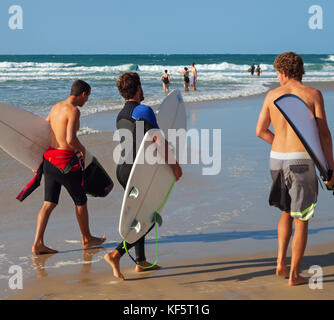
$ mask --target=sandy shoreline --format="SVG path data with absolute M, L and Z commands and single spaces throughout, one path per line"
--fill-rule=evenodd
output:
M 61 203 L 52 217 L 47 230 L 47 244 L 63 251 L 56 255 L 33 258 L 30 253 L 35 227 L 35 218 L 43 198 L 43 185 L 22 204 L 14 198 L 33 174 L 0 150 L 0 197 L 1 211 L 4 221 L 0 233 L 0 275 L 8 275 L 7 265 L 1 263 L 2 252 L 8 254 L 8 264 L 22 263 L 27 270 L 23 291 L 8 291 L 7 278 L 1 279 L 0 284 L 6 291 L 0 298 L 11 299 L 103 299 L 121 300 L 132 299 L 138 300 L 191 299 L 219 300 L 226 299 L 334 299 L 334 257 L 331 253 L 332 244 L 324 244 L 330 241 L 333 228 L 333 219 L 328 211 L 328 202 L 321 201 L 318 212 L 311 225 L 309 243 L 303 262 L 304 276 L 310 276 L 307 271 L 310 266 L 319 265 L 323 267 L 324 290 L 312 290 L 306 285 L 296 288 L 290 288 L 285 280 L 277 280 L 275 276 L 276 222 L 280 214 L 271 215 L 267 201 L 269 182 L 263 161 L 267 161 L 266 146 L 258 141 L 254 134 L 254 126 L 263 96 L 251 97 L 201 104 L 200 108 L 207 106 L 207 111 L 199 110 L 194 126 L 200 127 L 207 124 L 207 115 L 211 117 L 210 127 L 222 127 L 224 136 L 224 170 L 221 176 L 212 179 L 198 175 L 198 170 L 187 170 L 182 183 L 171 197 L 166 210 L 170 215 L 161 229 L 161 237 L 159 245 L 159 263 L 164 267 L 160 270 L 139 274 L 135 273 L 132 261 L 127 257 L 122 260 L 122 269 L 127 281 L 121 282 L 112 276 L 110 267 L 103 259 L 104 254 L 114 248 L 120 239 L 117 230 L 120 206 L 123 194 L 115 175 L 115 166 L 110 151 L 113 147 L 112 133 L 98 133 L 80 137 L 91 152 L 96 155 L 116 184 L 111 196 L 102 200 L 90 198 L 89 207 L 93 233 L 100 236 L 107 232 L 107 244 L 101 249 L 92 249 L 85 252 L 80 249 L 79 234 L 72 203 L 67 194 L 63 190 Z M 237 116 L 245 118 L 241 124 L 245 131 L 237 137 L 230 135 L 234 129 L 232 119 Z M 150 262 L 154 256 L 154 235 L 151 235 L 147 251 Z M 188 207 L 195 197 L 199 199 L 187 217 L 183 211 L 182 204 Z M 248 188 L 241 189 L 254 181 L 251 195 Z M 243 181 L 238 178 L 242 173 Z M 188 227 L 179 229 L 179 225 Z
M 70 299 L 103 300 L 103 299 L 118 300 L 224 300 L 232 299 L 243 300 L 270 300 L 281 299 L 288 300 L 311 299 L 334 299 L 334 263 L 333 244 L 312 247 L 307 249 L 302 264 L 302 273 L 307 279 L 315 275 L 308 272 L 310 266 L 321 265 L 323 274 L 323 289 L 312 289 L 307 285 L 296 287 L 289 287 L 286 279 L 275 277 L 276 256 L 274 251 L 254 254 L 230 255 L 198 259 L 165 262 L 161 270 L 138 274 L 134 272 L 133 267 L 123 269 L 126 281 L 120 281 L 113 277 L 111 270 L 107 264 L 101 264 L 97 267 L 86 265 L 69 274 L 53 276 L 43 276 L 43 272 L 40 273 L 41 278 L 28 282 L 24 290 L 12 295 L 9 299 L 57 300 Z M 317 279 L 314 284 L 319 284 Z

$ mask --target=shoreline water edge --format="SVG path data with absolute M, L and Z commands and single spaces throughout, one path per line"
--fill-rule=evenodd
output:
M 118 108 L 96 108 L 100 102 L 96 100 L 83 109 L 93 108 L 94 112 L 83 111 L 80 136 L 91 152 L 96 155 L 115 183 L 115 187 L 111 194 L 104 199 L 88 199 L 92 229 L 107 236 L 107 242 L 100 248 L 84 251 L 80 248 L 79 233 L 75 222 L 71 200 L 66 193 L 62 192 L 63 201 L 52 216 L 46 240 L 61 249 L 58 254 L 35 258 L 31 252 L 36 215 L 43 197 L 43 185 L 22 204 L 14 199 L 18 191 L 31 177 L 31 173 L 0 149 L 0 201 L 2 220 L 0 231 L 0 299 L 135 299 L 207 299 L 211 300 L 232 299 L 332 299 L 334 291 L 334 258 L 331 252 L 332 243 L 331 236 L 334 225 L 334 220 L 331 216 L 331 195 L 320 190 L 319 204 L 315 215 L 310 224 L 309 241 L 302 267 L 306 276 L 313 277 L 309 267 L 316 265 L 322 266 L 323 288 L 319 290 L 304 286 L 290 290 L 285 281 L 276 280 L 275 273 L 278 211 L 267 204 L 271 182 L 268 162 L 270 149 L 255 137 L 256 122 L 266 92 L 279 84 L 269 78 L 259 91 L 247 96 L 227 97 L 198 101 L 185 98 L 189 128 L 200 129 L 221 129 L 222 168 L 220 173 L 214 176 L 205 176 L 201 174 L 204 164 L 185 165 L 183 181 L 175 189 L 164 209 L 164 225 L 160 228 L 157 236 L 159 247 L 159 264 L 163 265 L 162 270 L 136 275 L 132 261 L 127 258 L 121 263 L 128 280 L 123 283 L 118 282 L 103 259 L 104 254 L 119 242 L 118 223 L 123 190 L 117 182 L 115 165 L 111 162 L 113 145 L 112 137 Z M 330 129 L 334 124 L 334 82 L 308 79 L 307 84 L 323 91 Z M 8 272 L 11 265 L 19 265 L 23 270 L 23 289 L 12 290 L 8 285 L 12 274 Z M 152 231 L 147 240 L 147 249 L 150 259 L 154 261 L 156 235 Z M 154 89 L 149 100 L 154 110 L 164 97 L 160 91 L 160 99 Z M 44 116 L 46 110 L 39 101 L 37 109 L 30 108 L 34 104 L 33 98 L 25 107 Z M 23 67 L 30 78 L 29 69 L 40 68 L 43 62 L 39 61 Z M 72 62 L 60 68 L 76 68 L 79 75 L 82 69 Z M 103 78 L 97 91 L 105 95 L 108 85 L 102 85 Z M 15 96 L 16 103 L 23 101 L 24 96 Z M 1 58 L 0 69 L 8 67 Z M 272 72 L 265 64 L 263 69 Z M 53 102 L 52 93 L 48 103 Z M 60 67 L 49 64 L 49 68 Z M 49 85 L 54 80 L 48 78 Z M 326 61 L 332 66 L 333 61 Z

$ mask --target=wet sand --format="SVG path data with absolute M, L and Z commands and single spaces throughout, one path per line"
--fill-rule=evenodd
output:
M 333 244 L 307 248 L 302 267 L 302 275 L 308 278 L 312 277 L 315 273 L 308 273 L 309 268 L 314 265 L 321 265 L 323 274 L 321 290 L 319 279 L 310 281 L 319 288 L 314 290 L 308 285 L 289 287 L 287 279 L 276 277 L 275 273 L 276 261 L 274 252 L 270 252 L 242 255 L 231 255 L 188 260 L 169 261 L 164 263 L 162 269 L 139 274 L 134 272 L 134 267 L 128 267 L 123 270 L 126 280 L 122 282 L 114 277 L 107 264 L 96 267 L 88 264 L 71 273 L 54 276 L 48 276 L 40 270 L 40 278 L 25 284 L 24 290 L 12 295 L 9 299 L 66 299 L 75 299 L 100 300 L 104 299 L 119 300 L 204 300 L 253 299 L 270 300 L 281 299 L 288 300 L 311 299 L 334 299 L 334 261 Z
M 127 257 L 122 258 L 121 265 L 126 281 L 120 281 L 113 277 L 110 266 L 103 260 L 104 254 L 114 248 L 120 240 L 118 232 L 118 221 L 123 192 L 117 181 L 111 152 L 113 148 L 112 133 L 100 133 L 79 137 L 89 150 L 96 155 L 115 183 L 114 191 L 105 199 L 88 199 L 92 234 L 99 236 L 106 234 L 108 240 L 101 249 L 81 250 L 80 236 L 71 200 L 63 189 L 61 196 L 61 202 L 52 215 L 46 231 L 46 244 L 61 251 L 56 255 L 34 257 L 31 253 L 37 214 L 43 200 L 43 185 L 21 204 L 14 198 L 33 175 L 0 149 L 0 210 L 2 219 L 0 227 L 0 298 L 11 299 L 188 299 L 333 299 L 334 259 L 331 242 L 334 223 L 331 207 L 332 198 L 322 191 L 315 217 L 310 224 L 309 243 L 303 262 L 304 276 L 310 276 L 307 271 L 311 265 L 320 265 L 323 269 L 323 290 L 311 290 L 308 285 L 290 288 L 286 279 L 277 279 L 275 275 L 276 243 L 276 227 L 280 215 L 277 209 L 269 207 L 267 198 L 271 183 L 268 168 L 268 147 L 255 137 L 255 124 L 264 96 L 229 101 L 220 101 L 187 106 L 189 128 L 222 128 L 222 172 L 216 176 L 201 176 L 202 166 L 185 166 L 183 179 L 176 187 L 164 210 L 164 224 L 159 232 L 159 263 L 163 269 L 139 274 L 134 272 L 134 263 Z M 8 267 L 13 264 L 22 266 L 24 273 L 24 290 L 11 291 L 8 287 Z M 155 253 L 155 233 L 147 237 L 147 259 L 153 263 Z M 239 119 L 238 126 L 244 128 L 235 135 L 236 125 L 235 119 Z M 333 128 L 333 117 L 329 116 L 330 127 Z

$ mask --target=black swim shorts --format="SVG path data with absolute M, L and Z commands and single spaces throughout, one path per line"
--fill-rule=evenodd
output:
M 85 205 L 87 201 L 87 197 L 84 188 L 82 184 L 83 180 L 83 172 L 80 170 L 64 174 L 55 166 L 48 161 L 44 160 L 43 168 L 45 183 L 45 195 L 44 200 L 55 204 L 58 204 L 61 188 L 62 184 L 64 186 L 70 195 L 76 205 Z

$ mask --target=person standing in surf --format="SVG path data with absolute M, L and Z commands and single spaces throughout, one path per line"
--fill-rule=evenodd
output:
M 165 70 L 164 74 L 161 76 L 160 80 L 162 81 L 163 87 L 163 91 L 164 93 L 168 93 L 169 89 L 170 79 L 170 75 L 168 74 L 168 70 Z
M 185 92 L 188 92 L 189 90 L 189 83 L 190 81 L 189 76 L 189 72 L 187 67 L 184 67 L 184 71 L 183 72 L 177 71 L 179 74 L 183 74 L 184 78 L 184 86 Z
M 82 245 L 84 249 L 101 244 L 106 240 L 105 236 L 101 238 L 93 237 L 90 232 L 87 204 L 87 197 L 83 185 L 83 179 L 82 162 L 85 157 L 86 150 L 77 137 L 77 132 L 80 127 L 80 112 L 78 108 L 83 106 L 88 100 L 92 88 L 85 82 L 81 80 L 76 80 L 72 86 L 70 96 L 64 101 L 58 103 L 52 107 L 50 112 L 46 119 L 50 125 L 50 146 L 45 153 L 42 168 L 45 180 L 45 190 L 44 203 L 38 214 L 35 240 L 32 248 L 32 252 L 37 255 L 42 254 L 57 253 L 57 251 L 45 246 L 43 239 L 48 220 L 52 212 L 58 204 L 61 189 L 62 185 L 66 188 L 71 197 L 74 202 L 77 220 L 80 228 L 82 239 Z
M 198 90 L 196 89 L 197 77 L 197 70 L 195 66 L 195 62 L 192 62 L 191 66 L 190 67 L 190 68 L 192 72 L 190 79 L 190 84 L 193 89 L 193 91 L 194 91 Z
M 314 214 L 314 208 L 317 202 L 318 183 L 314 164 L 302 143 L 284 117 L 272 102 L 284 94 L 294 94 L 302 99 L 315 116 L 317 123 L 321 144 L 328 163 L 331 169 L 334 169 L 332 137 L 327 123 L 323 97 L 320 91 L 304 85 L 302 79 L 304 72 L 304 64 L 302 58 L 294 52 L 285 52 L 276 57 L 274 65 L 281 86 L 269 92 L 266 97 L 258 121 L 256 131 L 257 136 L 272 145 L 270 160 L 270 168 L 273 181 L 269 201 L 270 205 L 278 207 L 282 212 L 278 227 L 278 249 L 276 275 L 290 278 L 288 282 L 290 286 L 304 284 L 308 281 L 300 275 L 300 268 L 307 242 L 309 220 Z M 291 257 L 290 273 L 287 267 L 287 251 L 292 233 L 294 223 L 294 232 L 291 245 L 292 252 Z M 334 183 L 334 176 L 330 181 L 324 182 L 331 187 Z M 274 133 L 268 128 L 272 122 Z
M 116 172 L 117 178 L 120 183 L 125 190 L 136 155 L 137 147 L 141 142 L 136 136 L 138 123 L 143 121 L 144 131 L 141 137 L 144 137 L 145 133 L 152 129 L 159 129 L 154 111 L 148 106 L 140 104 L 144 99 L 139 74 L 131 72 L 125 73 L 118 78 L 117 85 L 119 91 L 121 95 L 125 100 L 125 105 L 118 115 L 116 123 L 117 129 L 126 129 L 130 131 L 133 137 L 131 146 L 133 151 L 125 161 L 124 163 L 118 164 Z M 145 252 L 145 235 L 134 243 L 130 244 L 126 243 L 126 248 L 122 241 L 117 248 L 104 256 L 104 258 L 112 267 L 114 276 L 122 280 L 125 279 L 120 270 L 120 259 L 130 248 L 135 247 L 136 259 L 136 265 L 135 272 L 141 272 L 147 270 L 152 270 L 159 269 L 160 266 L 151 264 L 146 261 Z M 182 175 L 182 171 L 178 163 L 170 164 L 177 181 Z M 165 142 L 165 158 L 167 164 L 168 162 L 168 143 Z M 153 226 L 147 233 L 155 226 Z

